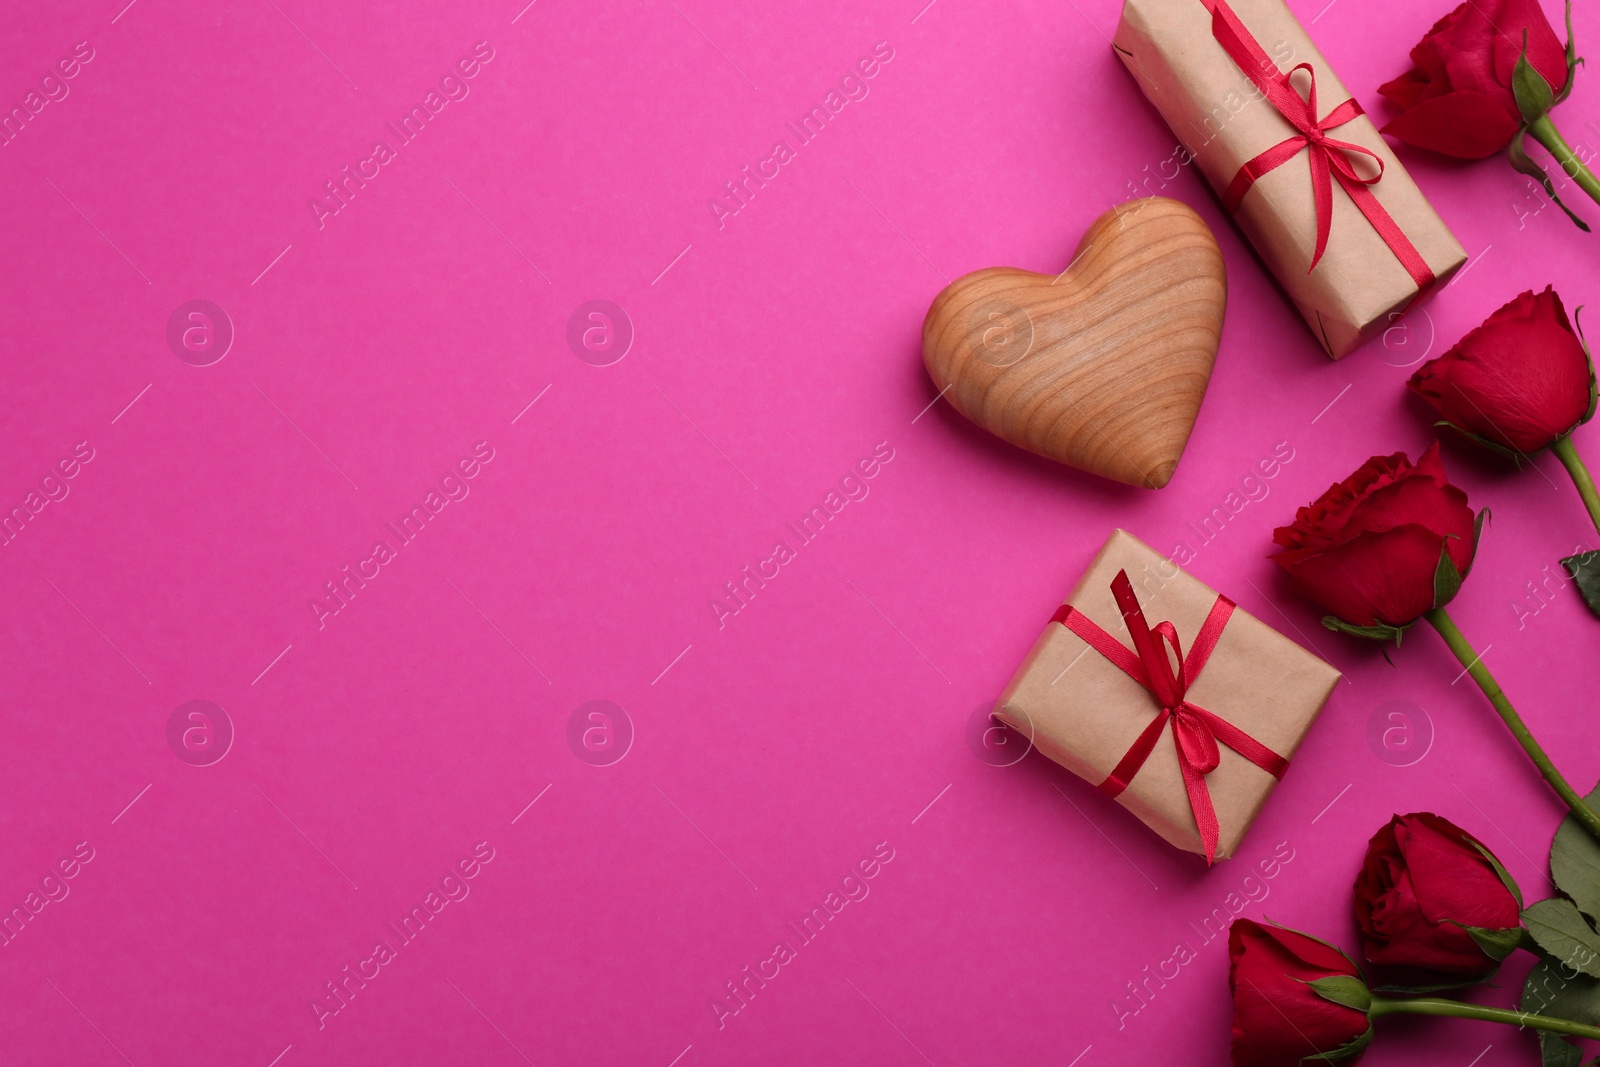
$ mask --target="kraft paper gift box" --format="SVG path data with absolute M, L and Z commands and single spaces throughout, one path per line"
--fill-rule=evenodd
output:
M 1135 657 L 1138 643 L 1111 587 L 1122 571 L 1163 655 L 1173 664 L 1160 624 L 1168 620 L 1185 657 L 1190 657 L 1204 629 L 1212 624 L 1216 642 L 1180 697 L 1245 735 L 1238 746 L 1249 751 L 1251 740 L 1268 754 L 1290 761 L 1341 676 L 1333 667 L 1241 609 L 1218 608 L 1218 594 L 1125 531 L 1112 533 L 1057 614 L 1058 619 L 1070 606 L 1124 648 L 1125 659 Z M 1051 620 L 997 703 L 994 714 L 1031 741 L 1042 753 L 1090 783 L 1102 788 L 1147 730 L 1164 717 L 1157 696 L 1063 622 Z M 1174 847 L 1205 855 L 1206 850 L 1169 716 L 1152 746 L 1116 799 Z M 1231 857 L 1279 779 L 1225 743 L 1218 743 L 1216 768 L 1203 775 L 1204 790 L 1216 815 L 1215 858 Z M 1213 613 L 1224 614 L 1220 632 L 1214 629 Z
M 1416 300 L 1442 285 L 1467 256 L 1282 0 L 1126 0 L 1112 47 L 1181 143 L 1174 155 L 1145 170 L 1169 181 L 1192 161 L 1203 174 L 1328 353 L 1336 360 L 1390 326 Z M 1331 193 L 1318 208 L 1312 170 L 1332 167 Z M 1353 189 L 1336 172 L 1348 166 L 1351 178 L 1369 179 L 1382 163 L 1379 180 Z M 1319 216 L 1326 222 L 1326 248 L 1315 263 Z

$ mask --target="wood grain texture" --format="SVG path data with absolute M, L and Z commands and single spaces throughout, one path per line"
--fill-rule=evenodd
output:
M 1131 485 L 1160 489 L 1171 479 L 1187 443 L 1214 365 L 1226 304 L 1226 275 L 1220 249 L 1205 222 L 1182 202 L 1160 197 L 1129 201 L 1100 216 L 1086 232 L 1066 270 L 1058 276 L 1002 267 L 982 269 L 955 280 L 936 297 L 923 324 L 923 356 L 930 377 L 959 412 L 997 436 L 1045 457 Z

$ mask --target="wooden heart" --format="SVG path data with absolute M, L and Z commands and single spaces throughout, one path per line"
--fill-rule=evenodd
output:
M 1175 200 L 1158 197 L 1129 201 L 1100 216 L 1088 229 L 1066 270 L 1055 276 L 1013 268 L 987 268 L 963 276 L 942 290 L 930 307 L 923 328 L 923 356 L 929 375 L 957 410 L 995 435 L 1042 456 L 1131 485 L 1158 489 L 1169 482 L 1186 445 L 1207 386 L 1218 347 L 1226 299 L 1225 265 L 1213 234 L 1195 211 Z

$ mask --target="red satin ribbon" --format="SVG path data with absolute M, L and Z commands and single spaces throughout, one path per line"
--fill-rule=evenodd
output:
M 1424 259 L 1370 189 L 1383 177 L 1383 160 L 1366 147 L 1329 137 L 1327 132 L 1365 113 L 1352 97 L 1318 120 L 1315 72 L 1309 63 L 1300 63 L 1288 73 L 1282 73 L 1224 0 L 1203 0 L 1211 11 L 1213 35 L 1225 51 L 1299 133 L 1266 150 L 1243 165 L 1223 195 L 1224 209 L 1233 214 L 1256 179 L 1294 158 L 1304 147 L 1308 153 L 1317 226 L 1316 246 L 1309 270 L 1315 268 L 1325 250 L 1331 227 L 1333 177 L 1338 182 L 1409 273 L 1420 291 L 1436 279 Z M 1308 97 L 1303 99 L 1292 86 L 1292 73 L 1304 69 L 1310 81 Z M 1355 168 L 1355 156 L 1365 156 L 1377 164 L 1377 174 L 1363 178 Z
M 1219 741 L 1277 778 L 1282 778 L 1290 762 L 1215 714 L 1187 700 L 1187 690 L 1199 676 L 1216 645 L 1236 605 L 1220 594 L 1185 657 L 1175 629 L 1168 620 L 1150 628 L 1125 570 L 1118 573 L 1110 585 L 1135 646 L 1131 651 L 1073 606 L 1064 604 L 1050 620 L 1064 625 L 1153 695 L 1161 709 L 1099 788 L 1113 798 L 1123 791 L 1143 766 L 1169 720 L 1172 726 L 1179 765 L 1209 864 L 1214 862 L 1220 828 L 1204 777 L 1220 764 Z M 1175 671 L 1167 648 L 1179 664 Z

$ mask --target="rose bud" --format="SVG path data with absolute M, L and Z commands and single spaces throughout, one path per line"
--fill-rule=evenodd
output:
M 1367 1012 L 1372 999 L 1354 963 L 1337 949 L 1313 937 L 1281 927 L 1265 926 L 1245 918 L 1233 922 L 1229 932 L 1230 986 L 1233 996 L 1232 1059 L 1236 1067 L 1285 1067 L 1309 1062 L 1352 1063 L 1362 1054 L 1373 1036 Z
M 1572 329 L 1559 296 L 1549 287 L 1539 294 L 1527 291 L 1507 303 L 1440 357 L 1422 366 L 1408 382 L 1409 388 L 1435 408 L 1449 425 L 1467 436 L 1502 451 L 1523 455 L 1535 454 L 1564 438 L 1594 414 L 1594 376 L 1587 349 Z
M 1487 980 L 1522 939 L 1520 892 L 1502 865 L 1477 839 L 1443 818 L 1427 812 L 1395 817 L 1371 838 L 1355 888 L 1354 909 L 1366 959 L 1383 986 L 1416 991 L 1447 988 Z
M 1447 481 L 1437 442 L 1432 443 L 1414 466 L 1403 453 L 1373 457 L 1351 476 L 1329 488 L 1313 505 L 1299 509 L 1294 524 L 1274 530 L 1274 541 L 1285 550 L 1271 557 L 1288 573 L 1294 590 L 1319 604 L 1331 614 L 1323 622 L 1330 628 L 1378 639 L 1399 639 L 1401 631 L 1427 612 L 1446 603 L 1470 568 L 1477 542 L 1476 522 L 1465 493 Z M 1447 561 L 1453 570 L 1455 588 L 1436 586 L 1436 579 Z
M 1528 62 L 1558 96 L 1570 78 L 1566 50 L 1535 0 L 1467 0 L 1437 23 L 1409 53 L 1415 68 L 1380 87 L 1378 91 L 1402 109 L 1398 116 L 1382 127 L 1382 132 L 1414 146 L 1461 159 L 1481 159 L 1507 149 L 1526 121 L 1513 90 L 1513 74 L 1524 49 L 1524 34 Z

